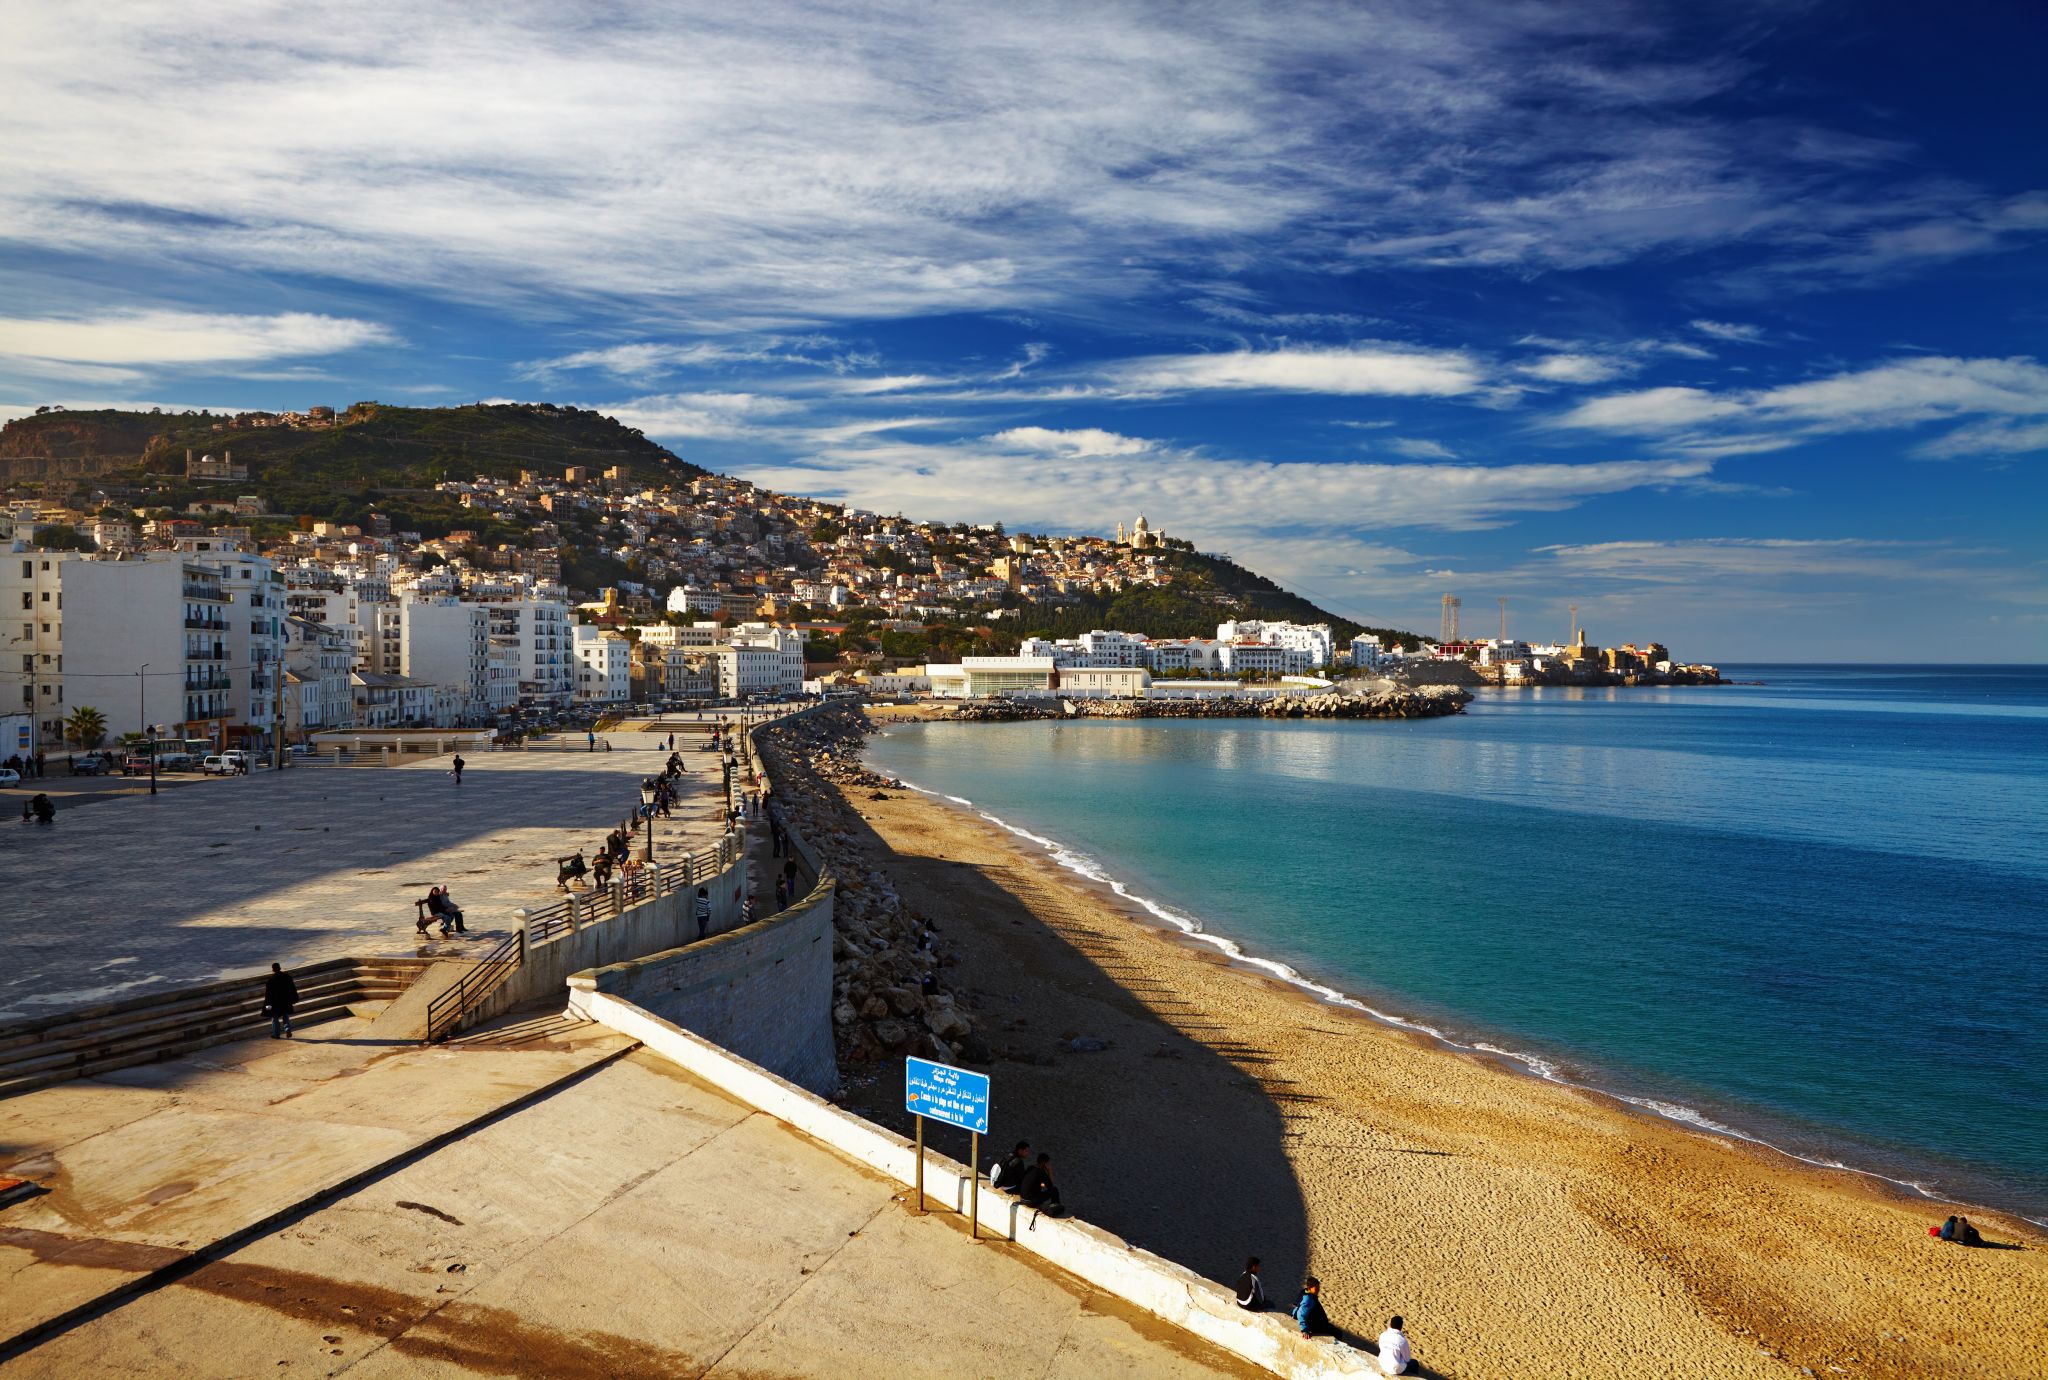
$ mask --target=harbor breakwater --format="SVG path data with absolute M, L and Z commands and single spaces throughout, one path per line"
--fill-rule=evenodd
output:
M 1461 686 L 1390 687 L 1359 693 L 1332 690 L 1308 694 L 1249 696 L 1071 699 L 1049 700 L 1000 699 L 961 702 L 945 717 L 958 721 L 1004 721 L 1071 718 L 1150 719 L 1241 718 L 1282 719 L 1408 719 L 1441 717 L 1462 712 L 1473 696 Z

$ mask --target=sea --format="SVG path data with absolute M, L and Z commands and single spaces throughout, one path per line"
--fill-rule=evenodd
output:
M 870 742 L 873 766 L 1001 824 L 1056 865 L 1108 886 L 1154 916 L 1317 993 L 1545 1078 L 1598 1089 L 1704 1132 L 1760 1141 L 1794 1157 L 2048 1220 L 2048 667 L 1760 665 L 1722 668 L 1738 685 L 1482 690 L 1463 715 L 1423 721 L 1099 720 L 900 726 Z

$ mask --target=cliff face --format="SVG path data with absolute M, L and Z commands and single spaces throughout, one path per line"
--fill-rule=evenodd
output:
M 0 483 L 95 475 L 137 465 L 151 440 L 169 429 L 179 418 L 150 414 L 104 410 L 91 412 L 64 411 L 19 418 L 0 428 Z

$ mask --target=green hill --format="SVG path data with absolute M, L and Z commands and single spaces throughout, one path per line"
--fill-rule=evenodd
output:
M 444 505 L 428 492 L 439 481 L 485 475 L 510 478 L 527 469 L 558 475 L 569 466 L 626 467 L 639 483 L 682 482 L 707 472 L 602 413 L 548 404 L 481 404 L 444 408 L 410 408 L 363 401 L 344 411 L 331 426 L 238 426 L 231 414 L 54 411 L 17 419 L 0 428 L 0 480 L 103 476 L 103 482 L 127 479 L 167 486 L 166 506 L 176 507 L 202 495 L 216 496 L 230 485 L 185 480 L 186 456 L 229 455 L 249 476 L 231 485 L 237 493 L 258 493 L 277 513 L 354 518 L 374 504 L 398 518 L 412 508 L 425 515 Z

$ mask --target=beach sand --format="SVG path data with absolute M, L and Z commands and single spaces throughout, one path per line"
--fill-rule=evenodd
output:
M 983 1164 L 1019 1137 L 1050 1153 L 1067 1203 L 1077 1214 L 1227 1284 L 1250 1254 L 1261 1255 L 1273 1304 L 1291 1306 L 1305 1270 L 1319 1275 L 1335 1323 L 1366 1340 L 1401 1313 L 1427 1373 L 1458 1377 L 1751 1376 L 2048 1377 L 2048 1238 L 2009 1217 L 1970 1210 L 1986 1236 L 2024 1249 L 1966 1251 L 1926 1234 L 1952 1207 L 1909 1197 L 1865 1176 L 1814 1169 L 1764 1149 L 1689 1131 L 1598 1095 L 1543 1082 L 1332 1005 L 1148 920 L 1106 890 L 1053 866 L 1043 852 L 962 810 L 904 791 L 851 802 L 885 848 L 905 902 L 938 924 L 952 989 L 970 993 L 994 1086 Z M 899 1072 L 891 1060 L 849 1085 L 856 1109 L 905 1131 Z M 965 1135 L 940 1129 L 934 1144 L 964 1159 Z M 1075 1038 L 1108 1041 L 1107 1050 L 1073 1052 Z

